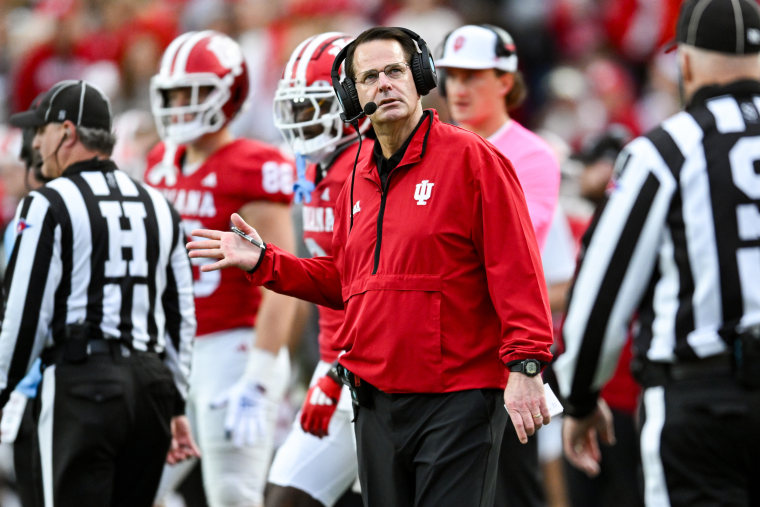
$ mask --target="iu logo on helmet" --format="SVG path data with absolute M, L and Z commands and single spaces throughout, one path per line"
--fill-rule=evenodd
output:
M 422 206 L 427 204 L 427 200 L 430 198 L 432 189 L 435 183 L 431 183 L 427 180 L 423 180 L 417 184 L 415 189 L 414 198 L 417 202 L 417 204 Z

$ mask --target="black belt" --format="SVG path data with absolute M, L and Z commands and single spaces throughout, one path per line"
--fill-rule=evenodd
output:
M 43 351 L 40 358 L 45 366 L 65 362 L 74 364 L 84 362 L 89 356 L 104 355 L 109 355 L 112 357 L 118 357 L 127 358 L 131 356 L 132 350 L 128 343 L 118 338 L 95 338 L 97 339 L 68 341 Z
M 88 355 L 108 354 L 117 353 L 127 357 L 130 355 L 131 351 L 130 347 L 125 342 L 120 339 L 94 339 L 87 342 L 87 351 Z
M 337 364 L 335 368 L 339 378 L 342 382 L 342 383 L 350 388 L 354 386 L 357 378 L 353 373 L 340 364 Z
M 720 354 L 688 362 L 671 363 L 653 362 L 647 361 L 638 375 L 643 386 L 648 387 L 663 385 L 676 381 L 704 378 L 711 378 L 717 376 L 728 376 L 734 373 L 734 365 L 732 356 L 728 354 Z

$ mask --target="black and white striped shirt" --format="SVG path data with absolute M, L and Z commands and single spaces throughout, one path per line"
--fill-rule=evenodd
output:
M 579 412 L 590 411 L 598 392 L 613 373 L 632 318 L 637 315 L 638 323 L 634 336 L 634 354 L 644 360 L 669 363 L 691 361 L 727 352 L 727 339 L 736 332 L 760 322 L 760 83 L 742 80 L 724 87 L 709 87 L 699 90 L 686 110 L 675 115 L 647 135 L 634 140 L 623 150 L 616 163 L 616 183 L 606 204 L 587 233 L 563 328 L 565 352 L 556 360 L 555 368 L 562 393 Z
M 187 391 L 192 345 L 196 327 L 191 271 L 178 214 L 160 193 L 132 180 L 109 160 L 93 159 L 73 164 L 62 175 L 28 196 L 19 205 L 16 216 L 16 240 L 4 282 L 4 312 L 0 337 L 0 407 L 4 404 L 11 391 L 44 349 L 63 342 L 66 324 L 85 323 L 101 330 L 104 336 L 120 338 L 137 350 L 163 353 L 183 397 Z

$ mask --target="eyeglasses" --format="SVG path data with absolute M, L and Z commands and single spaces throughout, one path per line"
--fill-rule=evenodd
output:
M 357 77 L 356 82 L 365 86 L 372 86 L 377 83 L 381 72 L 385 74 L 390 79 L 397 80 L 404 77 L 409 66 L 409 64 L 405 62 L 401 62 L 397 63 L 393 63 L 386 66 L 381 71 L 375 70 L 369 70 L 364 72 Z

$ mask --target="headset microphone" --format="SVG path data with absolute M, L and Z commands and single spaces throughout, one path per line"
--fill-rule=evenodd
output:
M 360 112 L 352 118 L 346 120 L 345 113 L 340 114 L 342 120 L 346 123 L 352 124 L 352 125 L 360 119 L 366 116 L 369 116 L 375 113 L 378 108 L 377 104 L 373 102 L 368 102 Z
M 374 102 L 369 102 L 364 106 L 363 111 L 364 116 L 369 116 L 375 113 L 378 108 L 378 105 Z

